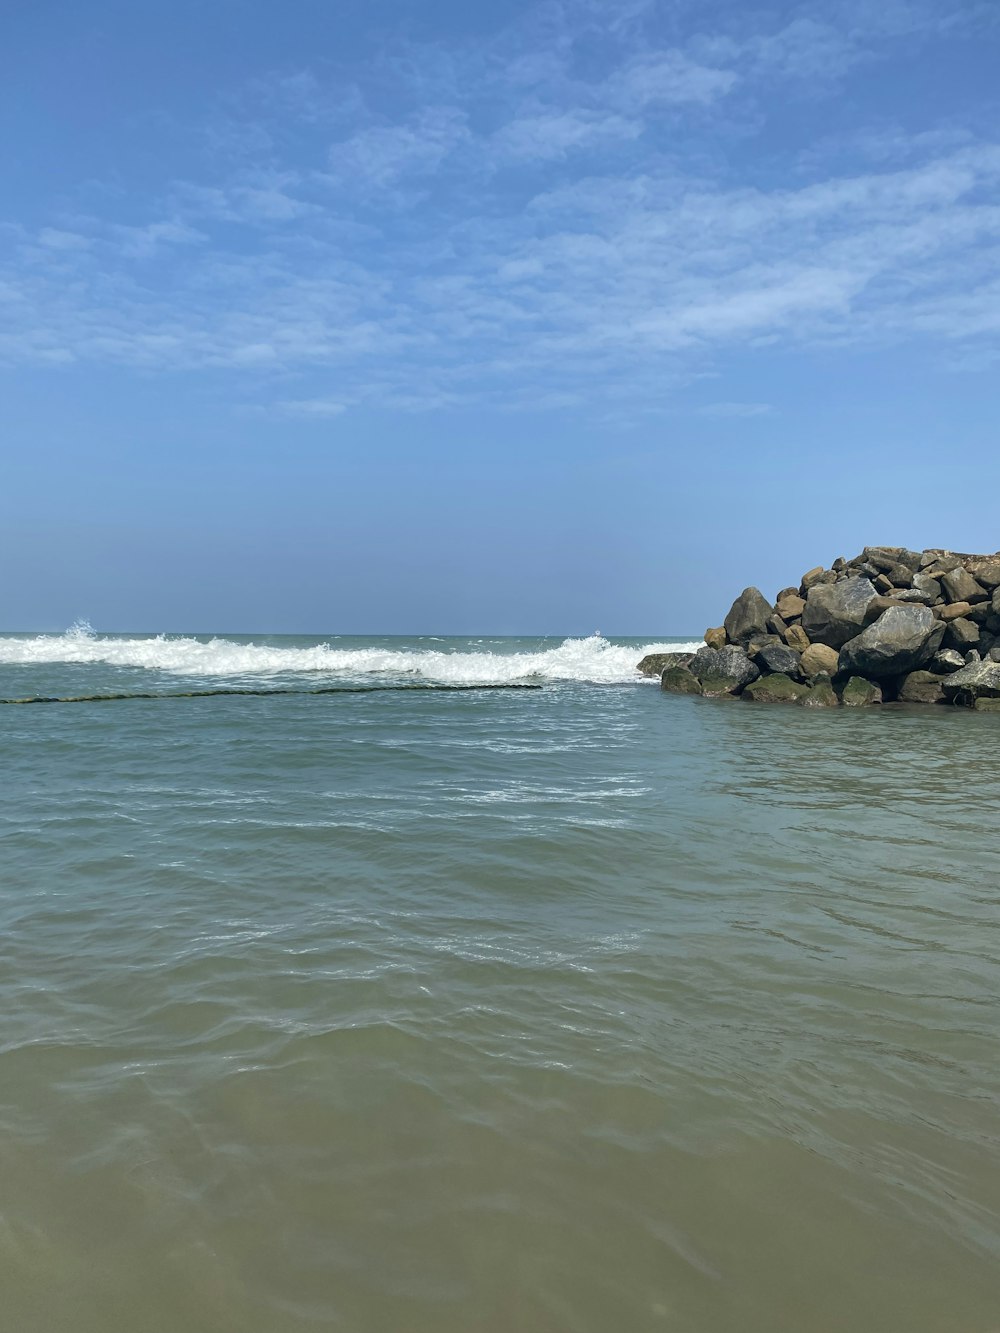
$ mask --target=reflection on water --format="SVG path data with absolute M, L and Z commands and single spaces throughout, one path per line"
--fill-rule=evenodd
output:
M 357 1333 L 645 1333 L 839 1333 L 847 1327 L 901 1333 L 995 1333 L 1000 1297 L 1000 923 L 999 719 L 925 710 L 827 714 L 661 696 L 654 688 L 573 684 L 522 695 L 199 701 L 10 711 L 3 719 L 7 785 L 0 816 L 3 875 L 0 896 L 0 1254 L 6 1326 L 20 1333 L 221 1333 L 342 1329 Z

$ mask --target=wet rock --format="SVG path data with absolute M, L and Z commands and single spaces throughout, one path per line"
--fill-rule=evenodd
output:
M 992 698 L 979 698 L 974 701 L 972 706 L 976 711 L 987 712 L 1000 713 L 1000 699 Z
M 666 691 L 687 694 L 702 694 L 702 687 L 700 682 L 686 667 L 677 666 L 665 668 L 661 677 L 661 688 Z
M 759 678 L 744 689 L 742 698 L 757 702 L 780 702 L 795 703 L 807 693 L 808 687 L 782 674 L 770 674 Z
M 666 652 L 646 655 L 637 665 L 636 669 L 643 675 L 651 678 L 661 676 L 665 669 L 672 666 L 687 667 L 693 658 L 693 653 L 687 652 Z
M 802 617 L 802 626 L 811 640 L 838 649 L 858 634 L 864 624 L 867 608 L 876 595 L 875 589 L 870 580 L 862 577 L 851 577 L 832 585 L 820 584 L 810 589 Z
M 882 692 L 879 686 L 868 680 L 857 676 L 852 676 L 842 690 L 841 697 L 842 704 L 847 707 L 859 707 L 880 704 L 882 700 Z
M 733 604 L 724 622 L 726 633 L 731 644 L 742 646 L 755 634 L 766 632 L 767 624 L 773 609 L 756 587 L 748 587 L 740 595 Z
M 837 672 L 839 661 L 839 655 L 836 650 L 822 644 L 812 644 L 802 653 L 800 661 L 800 669 L 807 678 L 825 673 L 832 676 Z
M 718 652 L 717 674 L 736 682 L 738 689 L 757 679 L 761 673 L 744 650 L 734 645 L 729 645 Z
M 812 681 L 807 691 L 798 701 L 801 706 L 810 707 L 840 707 L 840 701 L 835 692 L 829 675 L 821 674 Z
M 839 672 L 878 680 L 911 672 L 927 663 L 941 645 L 944 627 L 925 606 L 901 605 L 888 608 L 881 617 L 840 649 Z
M 900 686 L 898 696 L 900 702 L 921 703 L 939 703 L 944 701 L 943 682 L 947 677 L 923 670 L 912 672 L 905 676 Z
M 688 666 L 689 670 L 699 679 L 707 675 L 719 675 L 719 650 L 706 646 L 697 650 Z

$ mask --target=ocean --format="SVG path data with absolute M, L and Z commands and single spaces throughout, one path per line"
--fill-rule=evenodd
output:
M 104 635 L 79 626 L 65 635 L 0 635 L 0 697 L 173 696 L 1 707 L 0 902 L 0 1327 L 15 1333 L 777 1333 L 997 1333 L 1000 1314 L 1000 718 L 947 709 L 808 710 L 664 695 L 634 664 L 669 640 Z

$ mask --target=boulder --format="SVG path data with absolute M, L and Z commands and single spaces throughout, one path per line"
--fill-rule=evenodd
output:
M 934 655 L 929 665 L 932 670 L 939 675 L 948 674 L 961 669 L 964 664 L 964 659 L 961 654 L 953 649 L 942 649 Z
M 802 615 L 807 602 L 796 592 L 781 594 L 776 604 L 776 612 L 787 622 L 797 619 Z
M 770 633 L 783 638 L 788 630 L 788 625 L 776 611 L 774 611 L 768 621 L 767 628 Z
M 766 645 L 755 654 L 753 661 L 760 669 L 761 673 L 782 674 L 795 678 L 800 675 L 800 654 L 784 643 L 779 642 Z
M 918 573 L 913 576 L 913 589 L 926 593 L 931 597 L 931 605 L 942 597 L 942 590 L 940 581 L 925 573 Z
M 1000 663 L 989 661 L 972 662 L 960 670 L 944 678 L 943 687 L 945 698 L 951 702 L 968 706 L 978 699 L 1000 699 Z
M 882 703 L 882 692 L 879 686 L 869 680 L 856 676 L 852 676 L 844 687 L 841 696 L 842 705 L 849 707 L 857 707 L 878 704 Z
M 702 694 L 702 687 L 700 682 L 687 668 L 679 666 L 665 668 L 661 677 L 661 688 L 666 691 L 688 694 Z
M 887 576 L 891 584 L 897 588 L 908 588 L 912 585 L 913 575 L 913 571 L 902 564 L 897 563 L 888 571 Z
M 801 587 L 803 597 L 810 587 L 822 580 L 827 571 L 821 566 L 817 566 L 810 570 L 802 576 L 800 587 Z
M 967 618 L 960 617 L 947 624 L 944 642 L 945 647 L 954 648 L 960 651 L 965 651 L 977 645 L 980 637 L 979 626 Z
M 798 702 L 801 706 L 812 707 L 837 707 L 841 704 L 835 692 L 829 675 L 821 674 L 812 681 L 805 694 L 799 698 Z
M 705 646 L 697 650 L 687 668 L 699 679 L 711 674 L 719 674 L 718 660 L 719 656 L 719 650 Z
M 763 675 L 744 689 L 742 698 L 757 702 L 782 702 L 795 703 L 807 693 L 808 687 L 782 674 Z
M 877 594 L 870 580 L 863 577 L 850 577 L 832 585 L 819 584 L 810 589 L 802 617 L 802 626 L 812 642 L 818 642 L 838 649 L 858 634 L 864 623 L 868 606 Z
M 940 609 L 939 618 L 947 623 L 955 619 L 968 615 L 971 609 L 970 603 L 966 601 L 945 604 Z
M 730 643 L 742 646 L 756 633 L 766 632 L 767 624 L 773 609 L 756 587 L 748 587 L 737 598 L 725 619 L 725 629 Z
M 905 674 L 923 666 L 939 648 L 944 634 L 944 625 L 935 619 L 928 608 L 915 605 L 900 605 L 889 608 L 872 624 L 843 646 L 840 653 L 839 672 L 879 679 Z
M 978 582 L 985 588 L 992 591 L 1000 586 L 1000 559 L 992 559 L 979 565 L 975 571 L 975 576 Z
M 904 677 L 899 689 L 898 698 L 900 702 L 919 703 L 939 703 L 944 701 L 943 682 L 947 677 L 924 670 L 917 670 Z
M 976 711 L 1000 713 L 1000 699 L 992 698 L 978 698 L 973 702 L 973 707 Z
M 788 646 L 801 654 L 810 646 L 810 641 L 807 634 L 802 628 L 800 624 L 793 624 L 787 628 L 783 636 Z
M 668 667 L 674 666 L 687 667 L 693 658 L 693 654 L 689 652 L 667 652 L 646 655 L 637 665 L 636 669 L 644 676 L 651 677 L 662 676 L 662 672 Z
M 704 634 L 705 643 L 710 647 L 717 650 L 725 646 L 727 641 L 727 635 L 724 627 L 708 628 Z
M 942 573 L 940 581 L 949 602 L 974 602 L 982 600 L 987 597 L 986 591 L 960 563 L 957 567 Z
M 718 669 L 717 674 L 736 682 L 739 689 L 758 678 L 760 672 L 744 650 L 735 645 L 729 645 L 719 651 L 717 665 Z
M 812 677 L 825 673 L 832 676 L 838 670 L 839 656 L 836 650 L 822 644 L 812 644 L 802 653 L 800 661 L 800 668 L 805 677 Z
M 991 609 L 994 614 L 1000 615 L 1000 586 L 994 590 L 991 602 Z
M 694 655 L 689 668 L 691 672 L 701 683 L 702 693 L 714 696 L 739 693 L 742 688 L 760 674 L 758 668 L 752 663 L 744 650 L 736 645 L 729 645 L 719 651 L 705 647 Z
M 889 595 L 893 590 L 894 586 L 889 577 L 885 574 L 879 573 L 872 581 L 875 588 L 878 593 L 884 596 Z

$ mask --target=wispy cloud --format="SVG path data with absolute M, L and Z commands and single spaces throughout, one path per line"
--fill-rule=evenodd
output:
M 969 6 L 899 4 L 874 12 L 846 3 L 804 6 L 771 27 L 747 13 L 727 28 L 681 31 L 656 4 L 608 7 L 595 3 L 546 6 L 487 46 L 389 51 L 347 80 L 307 70 L 259 81 L 228 98 L 210 134 L 213 169 L 130 199 L 130 217 L 53 214 L 42 227 L 9 226 L 0 236 L 0 359 L 9 364 L 106 363 L 147 371 L 227 369 L 248 374 L 261 400 L 286 417 L 323 420 L 365 402 L 407 411 L 475 400 L 496 406 L 574 408 L 588 403 L 654 405 L 730 348 L 869 346 L 911 339 L 972 349 L 955 360 L 988 364 L 1000 334 L 1000 146 L 953 126 L 908 132 L 858 125 L 825 151 L 789 154 L 783 172 L 719 153 L 718 144 L 744 145 L 747 121 L 785 113 L 784 90 L 803 80 L 815 91 L 905 44 L 938 38 Z M 760 415 L 765 404 L 721 401 L 699 410 L 715 417 Z

